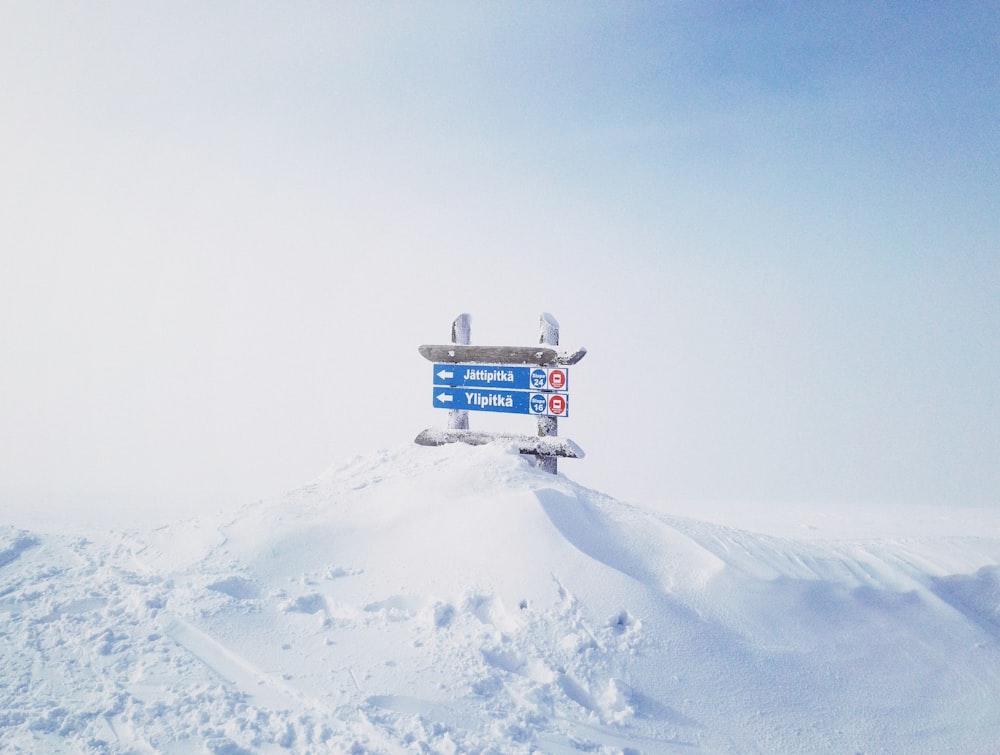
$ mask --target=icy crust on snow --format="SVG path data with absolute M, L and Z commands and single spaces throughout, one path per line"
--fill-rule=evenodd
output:
M 193 520 L 149 531 L 113 532 L 99 539 L 0 529 L 0 748 L 5 752 L 601 752 L 987 752 L 1000 750 L 1000 536 L 995 529 L 945 527 L 943 536 L 796 538 L 645 511 L 539 471 L 514 451 L 493 446 L 428 448 L 410 445 L 351 460 L 283 498 L 246 507 L 229 520 Z

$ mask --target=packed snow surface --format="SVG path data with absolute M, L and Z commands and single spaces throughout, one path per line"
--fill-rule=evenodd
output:
M 1000 753 L 1000 519 L 986 510 L 918 509 L 848 516 L 841 512 L 756 506 L 727 516 L 716 511 L 663 513 L 638 508 L 538 470 L 508 448 L 404 447 L 353 460 L 283 498 L 250 505 L 231 516 L 182 522 L 153 529 L 90 533 L 0 528 L 0 749 L 4 752 L 182 752 L 687 753 L 691 752 Z

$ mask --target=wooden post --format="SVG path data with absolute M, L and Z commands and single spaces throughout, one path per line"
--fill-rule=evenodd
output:
M 559 346 L 559 323 L 552 314 L 542 312 L 540 318 L 540 332 L 539 343 L 554 346 Z M 556 417 L 540 416 L 538 420 L 538 437 L 551 437 L 558 436 L 558 421 Z M 537 455 L 539 469 L 553 474 L 557 474 L 557 457 Z
M 467 313 L 461 313 L 452 323 L 451 341 L 453 344 L 466 345 L 471 344 L 471 315 Z M 468 410 L 450 410 L 448 418 L 448 429 L 457 430 L 469 430 Z

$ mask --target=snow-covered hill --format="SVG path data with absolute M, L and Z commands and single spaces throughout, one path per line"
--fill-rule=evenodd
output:
M 193 520 L 151 530 L 93 535 L 0 529 L 0 743 L 3 752 L 488 752 L 794 752 L 987 753 L 1000 751 L 1000 519 L 989 511 L 922 510 L 897 523 L 883 513 L 847 526 L 834 512 L 798 512 L 795 519 L 763 507 L 727 523 L 714 516 L 670 516 L 637 508 L 534 469 L 525 459 L 498 447 L 404 447 L 353 460 L 281 499 L 252 505 L 227 518 Z

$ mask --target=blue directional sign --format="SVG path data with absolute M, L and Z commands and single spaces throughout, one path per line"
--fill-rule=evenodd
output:
M 561 417 L 568 417 L 568 396 L 563 393 L 533 393 L 529 391 L 436 386 L 433 390 L 433 405 L 438 408 L 460 410 L 483 411 Z
M 519 390 L 552 391 L 564 391 L 568 389 L 568 370 L 564 367 L 555 368 L 500 365 L 434 364 L 434 385 L 443 386 Z

